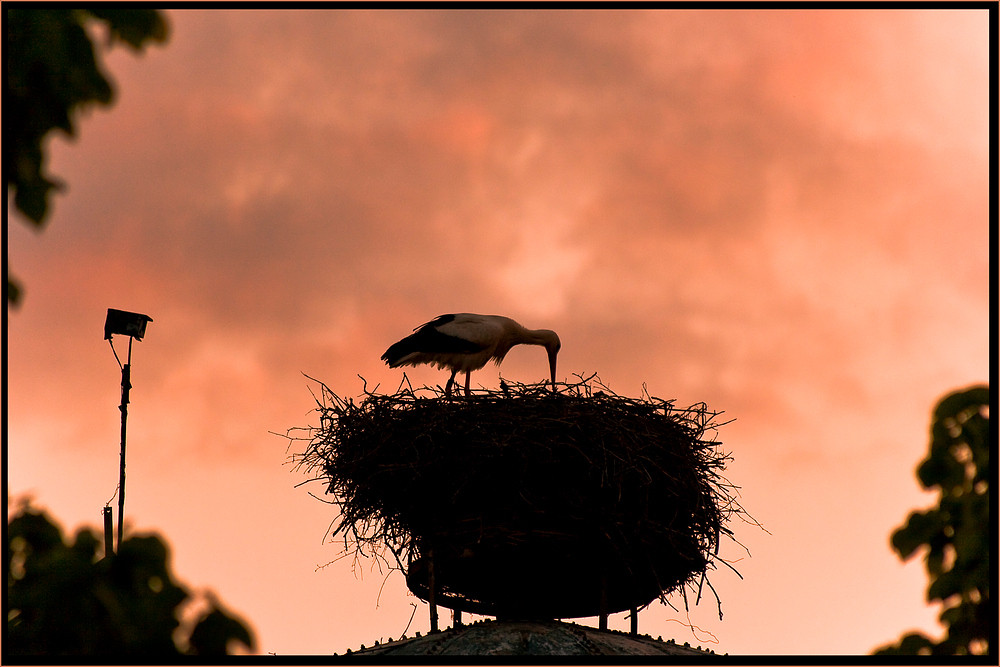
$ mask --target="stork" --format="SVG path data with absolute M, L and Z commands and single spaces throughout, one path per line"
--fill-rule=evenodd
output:
M 554 331 L 544 329 L 532 330 L 505 316 L 458 313 L 442 315 L 414 329 L 414 333 L 393 344 L 381 357 L 391 368 L 408 365 L 429 364 L 451 369 L 451 375 L 445 388 L 445 395 L 450 397 L 451 387 L 458 372 L 465 372 L 465 394 L 470 395 L 470 371 L 481 369 L 491 358 L 498 366 L 512 347 L 519 344 L 538 345 L 547 349 L 553 392 L 555 391 L 556 357 L 560 347 L 560 340 Z

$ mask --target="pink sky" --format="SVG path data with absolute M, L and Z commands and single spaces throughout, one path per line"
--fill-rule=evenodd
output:
M 24 305 L 8 313 L 8 483 L 12 498 L 30 494 L 70 529 L 99 523 L 118 476 L 120 371 L 101 332 L 107 307 L 145 312 L 155 319 L 134 349 L 125 514 L 134 531 L 158 531 L 170 540 L 176 574 L 194 589 L 210 589 L 254 626 L 262 654 L 332 653 L 402 634 L 414 604 L 399 573 L 385 575 L 335 559 L 340 547 L 322 542 L 335 510 L 309 496 L 277 431 L 316 423 L 306 372 L 346 397 L 361 393 L 362 381 L 394 391 L 402 375 L 378 360 L 388 345 L 437 314 L 460 311 L 504 314 L 561 336 L 560 379 L 595 372 L 619 395 L 650 393 L 685 405 L 701 401 L 737 420 L 719 431 L 744 507 L 768 529 L 732 525 L 751 557 L 733 543 L 723 546 L 746 580 L 724 569 L 710 576 L 726 616 L 720 622 L 712 595 L 691 611 L 690 622 L 719 639 L 687 629 L 685 615 L 657 602 L 639 616 L 640 631 L 733 654 L 866 653 L 914 628 L 939 635 L 920 559 L 901 564 L 887 538 L 912 510 L 934 502 L 917 484 L 913 470 L 926 453 L 930 410 L 943 393 L 989 379 L 989 18 L 986 10 L 800 11 L 169 11 L 171 40 L 139 57 L 117 48 L 106 61 L 119 90 L 115 107 L 90 112 L 76 141 L 52 140 L 50 171 L 68 183 L 42 235 L 10 216 L 7 256 L 25 288 Z M 519 347 L 501 367 L 506 378 L 540 382 L 548 372 L 542 351 Z M 406 371 L 415 385 L 445 382 L 446 372 L 423 368 Z M 429 628 L 426 605 L 420 603 L 408 634 Z M 473 373 L 473 385 L 497 386 L 496 368 Z

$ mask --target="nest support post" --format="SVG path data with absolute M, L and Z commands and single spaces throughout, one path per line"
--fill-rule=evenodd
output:
M 604 630 L 608 630 L 608 605 L 607 582 L 607 574 L 602 570 L 600 578 L 599 620 L 599 629 Z
M 438 617 L 434 561 L 434 550 L 429 548 L 427 556 L 428 595 L 428 600 L 430 616 L 430 632 L 438 632 Z

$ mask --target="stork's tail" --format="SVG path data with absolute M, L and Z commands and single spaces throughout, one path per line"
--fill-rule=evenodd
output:
M 388 348 L 381 358 L 391 369 L 399 366 L 404 358 L 419 350 L 412 340 L 412 335 L 399 341 Z

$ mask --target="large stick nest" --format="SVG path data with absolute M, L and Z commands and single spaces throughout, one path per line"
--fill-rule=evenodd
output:
M 432 568 L 437 604 L 478 613 L 555 618 L 588 616 L 643 606 L 697 581 L 699 596 L 706 571 L 716 565 L 720 534 L 732 535 L 726 524 L 732 513 L 743 513 L 722 473 L 729 458 L 715 440 L 718 414 L 702 403 L 682 409 L 645 393 L 640 399 L 618 396 L 592 376 L 557 387 L 501 382 L 501 391 L 482 390 L 448 400 L 439 389 L 402 387 L 393 394 L 365 393 L 360 403 L 339 397 L 324 384 L 316 398 L 321 425 L 305 429 L 307 447 L 292 459 L 324 484 L 341 511 L 334 530 L 357 555 L 393 555 L 412 591 L 428 599 Z

